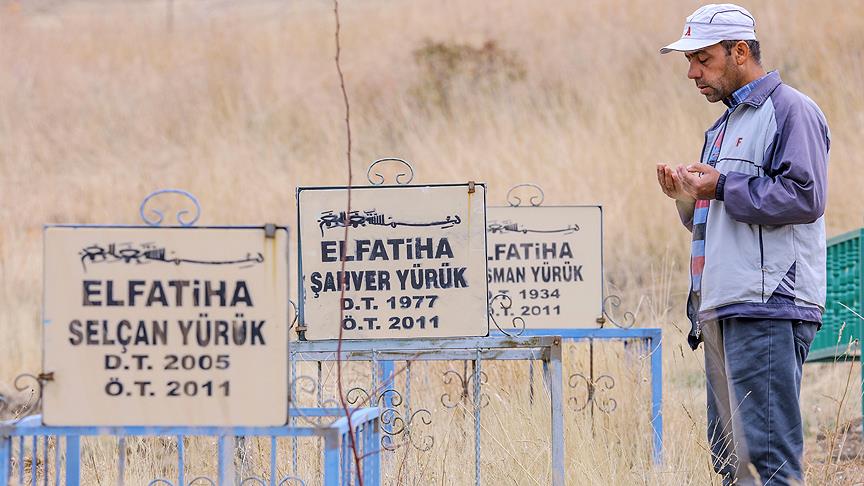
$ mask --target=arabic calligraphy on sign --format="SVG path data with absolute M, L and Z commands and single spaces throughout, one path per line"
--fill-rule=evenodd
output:
M 393 218 L 380 213 L 374 210 L 359 211 L 355 210 L 348 213 L 344 211 L 338 212 L 331 210 L 323 211 L 318 219 L 318 225 L 323 237 L 325 229 L 339 228 L 349 227 L 354 228 L 370 226 L 388 226 L 392 228 L 396 228 L 401 226 L 408 227 L 432 227 L 437 226 L 443 229 L 447 229 L 453 226 L 461 223 L 461 218 L 458 214 L 453 216 L 448 216 L 444 219 L 439 221 L 425 222 L 414 222 L 398 221 Z
M 143 243 L 137 248 L 130 243 L 110 243 L 105 247 L 95 243 L 84 248 L 79 252 L 83 269 L 87 272 L 87 264 L 121 262 L 126 263 L 145 264 L 151 262 L 171 263 L 177 265 L 184 263 L 202 265 L 239 265 L 241 269 L 265 262 L 262 253 L 252 254 L 248 252 L 244 258 L 227 260 L 207 260 L 175 257 L 173 251 L 169 253 L 165 248 L 161 248 L 151 243 Z
M 487 229 L 488 232 L 493 234 L 500 233 L 521 233 L 525 234 L 530 233 L 547 234 L 560 233 L 565 235 L 574 233 L 580 230 L 579 224 L 571 224 L 566 227 L 557 229 L 532 229 L 518 223 L 514 223 L 510 221 L 506 221 L 499 223 L 493 221 L 488 224 Z

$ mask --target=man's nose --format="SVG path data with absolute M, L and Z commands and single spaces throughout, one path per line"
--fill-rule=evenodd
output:
M 697 68 L 699 67 L 694 64 L 696 63 L 691 63 L 689 67 L 687 75 L 689 79 L 697 79 L 701 77 L 701 69 Z

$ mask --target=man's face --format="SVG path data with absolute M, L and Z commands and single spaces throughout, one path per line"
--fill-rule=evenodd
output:
M 712 103 L 723 100 L 731 95 L 739 86 L 740 73 L 732 55 L 728 54 L 719 43 L 700 50 L 685 52 L 685 56 L 689 63 L 688 78 L 693 79 L 701 93 Z

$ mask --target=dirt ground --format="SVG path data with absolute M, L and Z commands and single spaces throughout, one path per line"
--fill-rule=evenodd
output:
M 844 423 L 834 431 L 820 432 L 813 441 L 805 445 L 807 467 L 811 469 L 811 485 L 864 485 L 864 436 L 862 436 L 862 420 L 858 419 Z M 827 461 L 828 456 L 833 459 Z

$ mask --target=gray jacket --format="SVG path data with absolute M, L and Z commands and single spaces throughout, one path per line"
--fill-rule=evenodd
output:
M 782 82 L 777 72 L 770 72 L 745 99 L 706 132 L 701 162 L 707 163 L 711 144 L 725 123 L 725 131 L 716 167 L 721 174 L 716 199 L 710 202 L 705 239 L 705 264 L 702 276 L 702 295 L 698 321 L 737 316 L 802 319 L 820 322 L 826 296 L 826 256 L 824 214 L 826 202 L 827 170 L 830 135 L 824 115 L 811 99 Z M 679 207 L 682 221 L 692 231 L 692 213 Z M 780 288 L 786 299 L 778 300 L 775 295 Z

